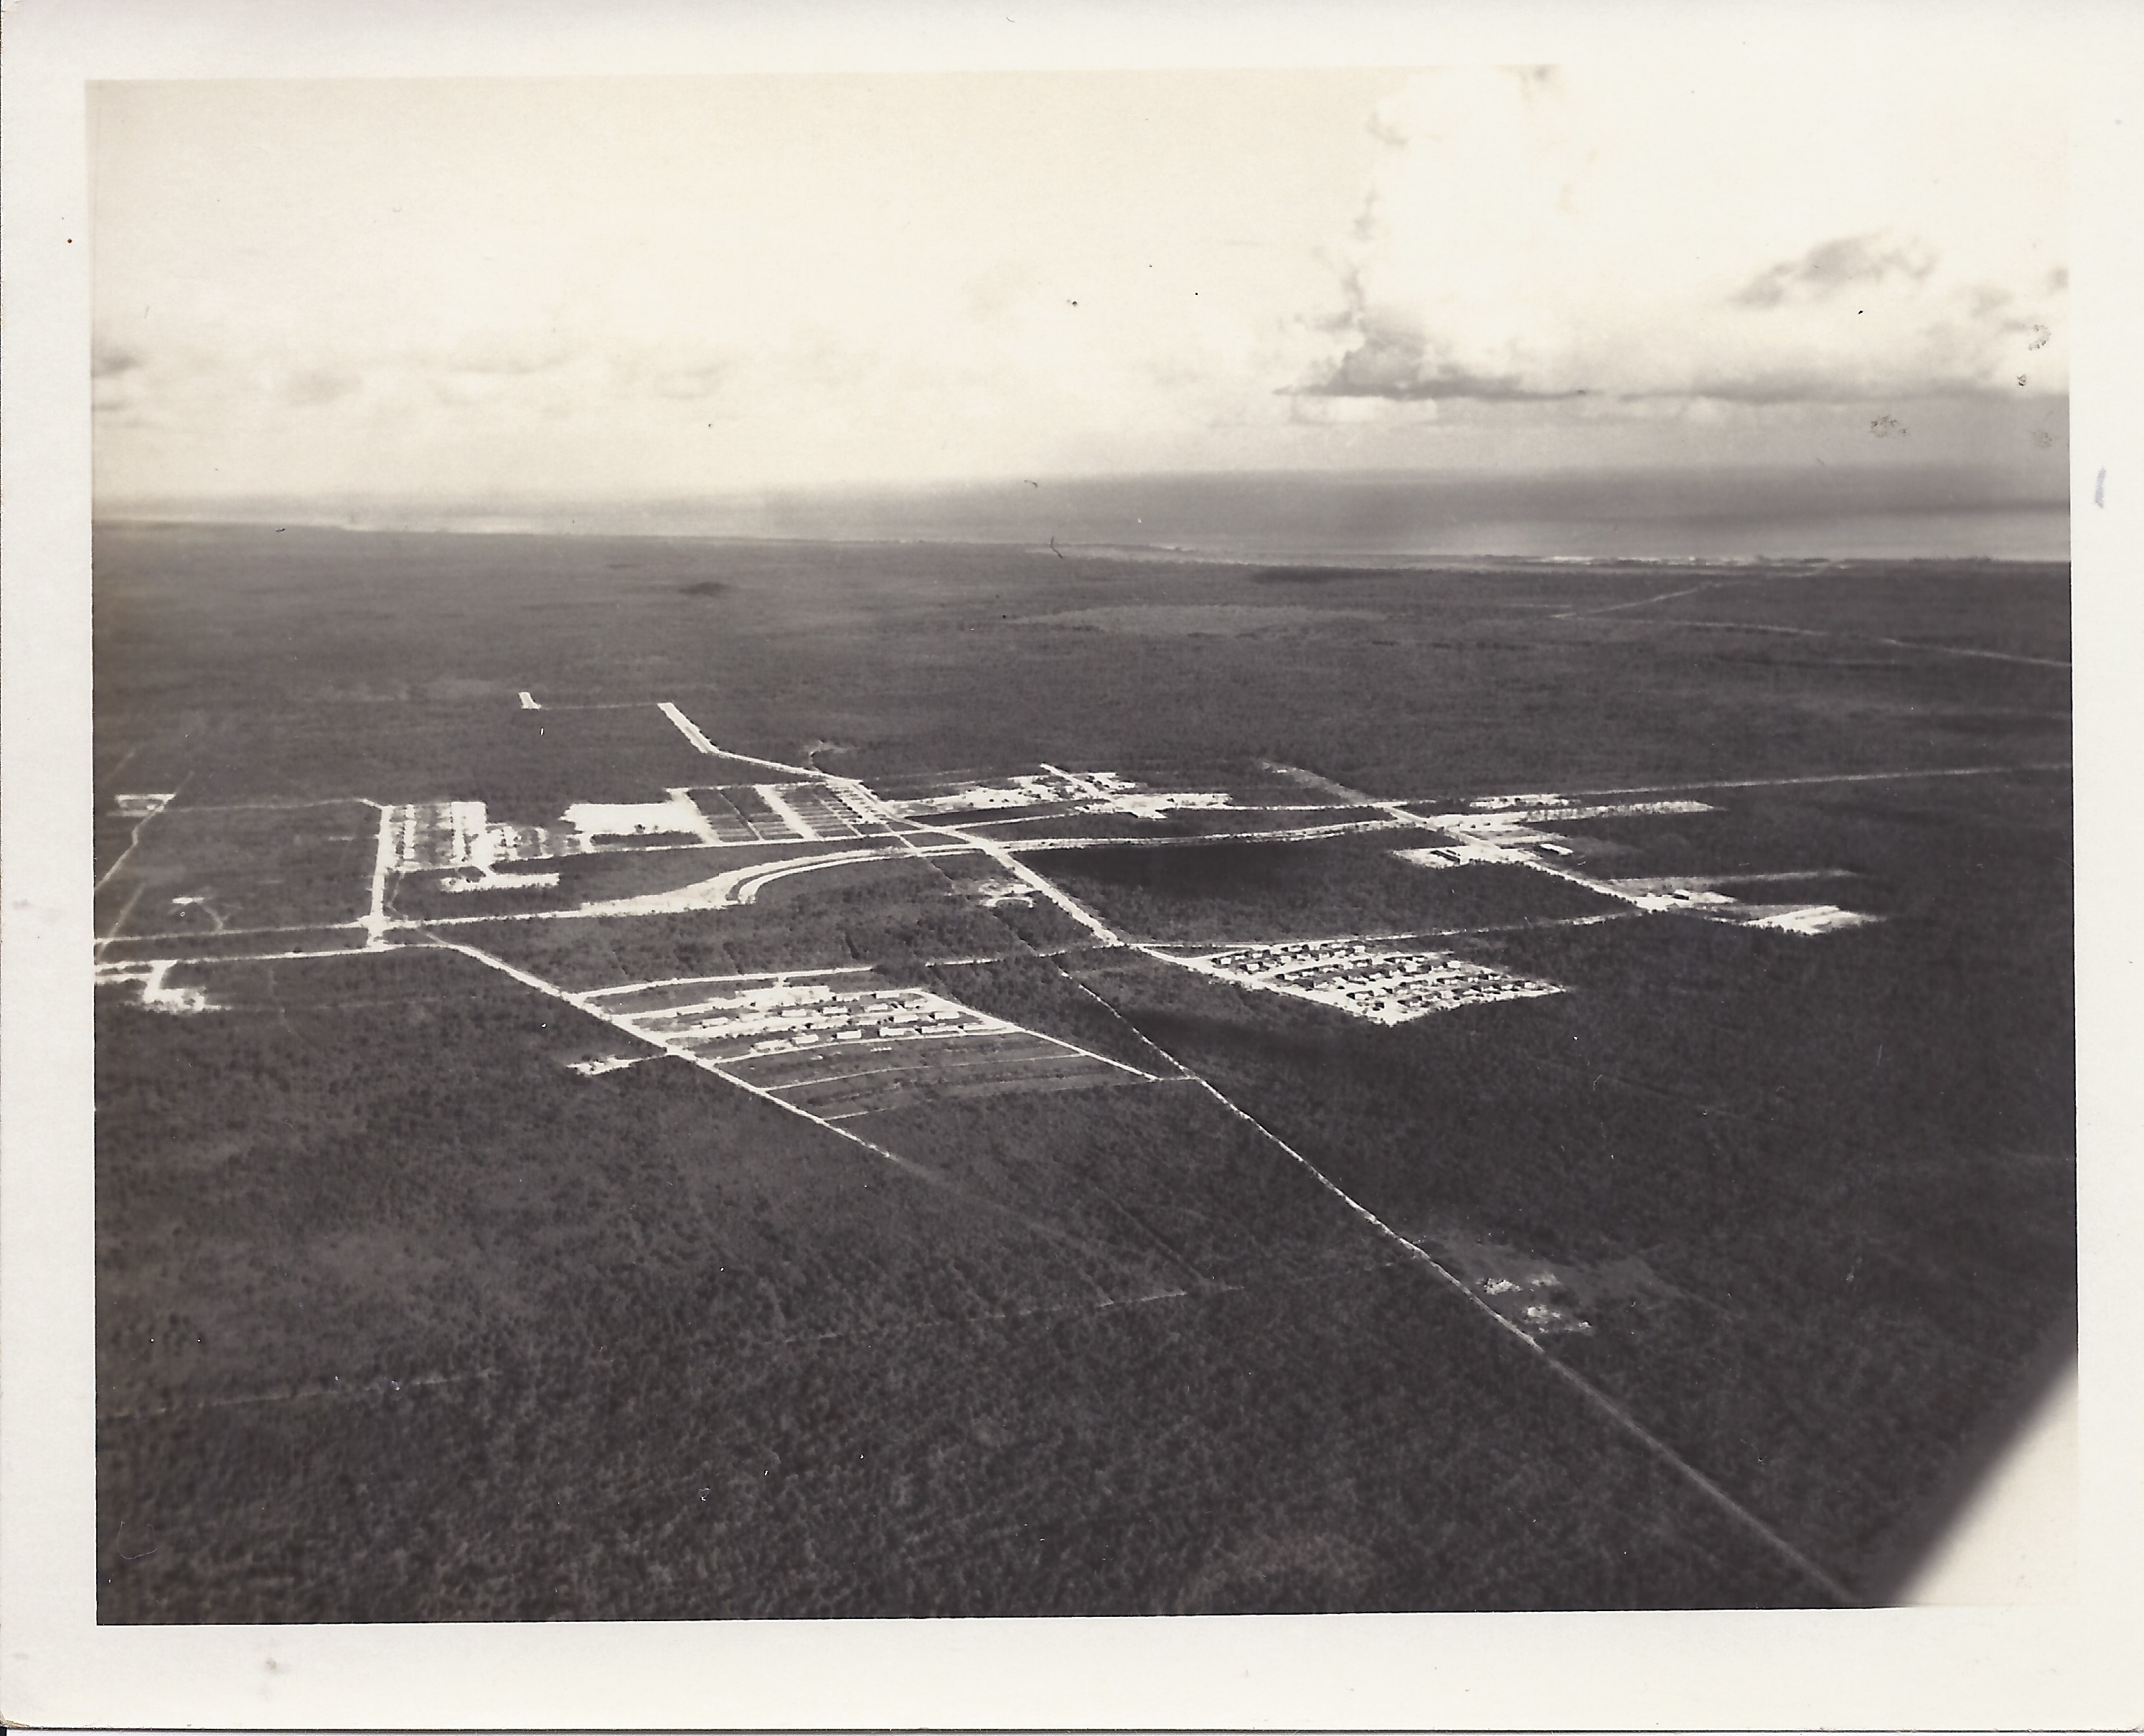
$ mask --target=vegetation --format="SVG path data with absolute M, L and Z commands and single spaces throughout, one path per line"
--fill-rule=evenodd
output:
M 1718 812 L 1575 822 L 1619 876 L 1710 875 L 1747 898 L 1835 902 L 1883 921 L 1815 939 L 1661 915 L 1441 943 L 1569 992 L 1377 1026 L 1108 947 L 982 856 L 896 859 L 771 883 L 744 908 L 439 930 L 574 991 L 654 978 L 862 964 L 1154 1073 L 1193 1067 L 1258 1124 L 1189 1081 L 912 1103 L 833 1130 L 757 1098 L 468 957 L 424 943 L 349 958 L 186 967 L 217 1011 L 156 1012 L 123 983 L 98 991 L 99 1613 L 109 1621 L 1040 1613 L 1796 1603 L 1825 1594 L 1318 1181 L 1263 1125 L 1403 1235 L 1565 1272 L 1592 1326 L 1547 1348 L 1830 1571 L 1872 1595 L 1970 1440 L 2074 1317 L 2072 1062 L 2067 778 L 2044 769 L 1991 777 L 1692 790 Z M 97 535 L 99 859 L 127 848 L 116 793 L 181 790 L 100 912 L 206 880 L 251 921 L 345 922 L 362 910 L 375 835 L 348 801 L 485 800 L 494 818 L 551 824 L 570 801 L 634 801 L 751 773 L 707 759 L 645 701 L 673 700 L 722 747 L 866 778 L 1087 766 L 1199 789 L 1266 760 L 1377 796 L 1452 806 L 1473 795 L 2066 761 L 2067 671 L 1914 645 L 2066 655 L 2064 570 L 1906 564 L 1695 572 L 1698 594 L 1656 606 L 1657 569 L 1296 572 L 932 548 L 155 529 Z M 1514 867 L 1403 864 L 1401 832 L 1356 840 L 1085 849 L 1031 860 L 1115 923 L 1171 943 L 1509 923 L 1604 908 L 1593 893 Z M 1138 609 L 1278 604 L 1314 582 L 1317 607 L 1239 636 L 1138 631 Z M 762 853 L 680 852 L 563 868 L 615 896 Z M 331 799 L 333 807 L 226 824 L 208 805 Z M 1348 799 L 1263 770 L 1258 799 Z
M 1704 1470 L 1845 1574 L 1874 1573 L 1896 1529 L 2049 1339 L 2072 1329 L 2075 1273 L 2065 805 L 2041 791 L 1973 800 L 1950 785 L 1941 794 L 1739 796 L 1736 807 L 1863 871 L 1838 897 L 1890 913 L 1849 945 L 1672 917 L 1500 937 L 1481 956 L 1573 992 L 1367 1031 L 1335 1012 L 1108 953 L 1073 962 L 1079 974 L 1157 1043 L 1206 1076 L 1398 1227 L 1422 1235 L 1452 1223 L 1559 1261 L 1644 1260 L 1683 1300 L 1616 1317 L 1557 1346 Z
M 1128 934 L 1148 942 L 1181 945 L 1473 928 L 1607 913 L 1620 908 L 1614 900 L 1577 885 L 1514 865 L 1478 863 L 1431 870 L 1400 860 L 1392 851 L 1435 841 L 1428 833 L 1379 833 L 1363 837 L 1297 843 L 1223 842 L 1160 848 L 1128 846 L 1039 853 L 1028 861 Z
M 1469 1329 L 1462 1304 L 1396 1269 L 1333 1282 L 799 1341 L 696 1358 L 646 1338 L 614 1354 L 517 1356 L 458 1384 L 106 1423 L 100 1434 L 106 1508 L 101 1607 L 107 1620 L 385 1620 L 1089 1614 L 1761 1604 L 1806 1601 L 1809 1589 L 1626 1438 L 1590 1423 L 1523 1351 Z
M 124 917 L 126 933 L 211 936 L 221 929 L 340 924 L 355 921 L 367 911 L 380 827 L 379 811 L 362 803 L 326 801 L 301 805 L 208 808 L 175 805 L 141 823 L 139 842 L 98 893 L 98 933 L 107 933 Z
M 1119 1016 L 1082 989 L 1057 961 L 1020 954 L 979 963 L 937 965 L 886 972 L 897 981 L 913 976 L 922 986 L 984 1012 L 1071 1043 L 1148 1072 L 1172 1071 L 1164 1058 Z

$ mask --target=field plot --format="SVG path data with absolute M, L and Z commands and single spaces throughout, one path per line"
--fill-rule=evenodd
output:
M 483 801 L 459 801 L 399 804 L 388 812 L 397 873 L 457 868 L 473 879 L 500 873 L 499 864 L 547 861 L 564 856 L 636 847 L 648 841 L 674 846 L 739 841 L 718 839 L 686 789 L 668 790 L 662 803 L 574 802 L 566 807 L 556 828 L 492 822 Z
M 397 872 L 415 872 L 452 868 L 484 876 L 498 871 L 498 864 L 549 861 L 562 857 L 656 844 L 747 847 L 884 834 L 887 828 L 866 806 L 867 799 L 843 788 L 816 784 L 681 788 L 666 791 L 663 802 L 573 802 L 566 807 L 555 827 L 492 822 L 484 802 L 455 801 L 398 805 L 390 812 Z
M 324 800 L 302 804 L 230 808 L 164 804 L 134 821 L 138 827 L 132 846 L 112 867 L 97 892 L 98 936 L 211 936 L 232 930 L 325 926 L 361 922 L 370 907 L 372 879 L 380 850 L 380 810 L 368 802 Z
M 792 863 L 808 873 L 835 855 L 825 844 L 705 845 L 664 838 L 635 848 L 608 848 L 588 853 L 524 860 L 514 865 L 410 872 L 394 878 L 386 904 L 399 922 L 458 925 L 519 914 L 558 916 L 588 912 L 728 908 L 753 900 L 757 887 Z
M 580 801 L 662 802 L 677 788 L 736 776 L 736 768 L 699 753 L 669 722 L 650 695 L 649 703 L 592 709 L 525 710 L 502 700 L 485 734 L 511 733 L 520 751 L 496 764 L 488 751 L 455 754 L 455 764 L 466 766 L 473 779 L 462 793 L 468 798 L 487 800 L 504 816 L 542 823 Z
M 1221 941 L 1261 943 L 1285 939 L 1427 933 L 1601 915 L 1615 909 L 1616 901 L 1594 889 L 1506 862 L 1472 863 L 1430 874 L 1392 853 L 1410 838 L 1406 832 L 1376 832 L 1362 837 L 1310 842 L 1232 842 L 1160 846 L 1109 846 L 1034 853 L 1022 858 L 1132 937 L 1158 945 L 1184 946 Z
M 812 783 L 788 783 L 693 789 L 692 798 L 705 816 L 715 840 L 725 843 L 775 842 L 884 836 L 888 828 L 881 812 L 862 793 L 848 787 Z
M 534 915 L 484 923 L 478 928 L 485 948 L 570 988 L 593 990 L 626 982 L 811 969 L 836 964 L 898 965 L 937 958 L 998 955 L 1018 945 L 995 912 L 957 895 L 932 861 L 858 848 L 856 858 L 773 879 L 761 878 L 811 859 L 808 851 L 794 862 L 778 860 L 732 886 L 718 904 L 712 895 L 681 909 L 667 896 L 652 897 L 637 913 L 587 914 L 567 921 Z M 756 880 L 759 888 L 749 901 L 737 896 Z
M 587 999 L 638 1036 L 703 1062 L 822 1119 L 840 1122 L 886 1111 L 918 1096 L 970 1096 L 1153 1082 L 1154 1076 L 921 990 L 859 982 L 859 972 L 800 979 L 781 977 L 632 985 L 592 992 Z
M 373 946 L 370 928 L 361 924 L 343 924 L 323 928 L 291 926 L 263 929 L 229 929 L 223 932 L 183 935 L 125 936 L 97 943 L 97 969 L 124 972 L 145 962 L 197 964 L 305 957 L 322 953 L 365 950 Z

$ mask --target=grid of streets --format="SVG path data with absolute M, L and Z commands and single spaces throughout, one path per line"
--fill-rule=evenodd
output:
M 835 977 L 716 978 L 626 985 L 588 994 L 592 1010 L 651 1043 L 709 1065 L 827 1121 L 839 1121 L 897 1107 L 923 1092 L 946 1096 L 993 1095 L 1009 1091 L 1056 1090 L 1154 1081 L 1154 1076 L 919 988 L 876 983 L 861 969 Z
M 1878 919 L 1829 903 L 1756 903 L 1720 890 L 1723 875 L 1621 878 L 1592 869 L 1586 840 L 1549 828 L 1599 818 L 1708 813 L 1712 804 L 1684 795 L 1640 791 L 1479 797 L 1458 811 L 1438 811 L 1347 788 L 1303 769 L 1271 764 L 1202 788 L 1157 788 L 1116 771 L 1042 767 L 1033 773 L 940 778 L 879 789 L 817 769 L 725 750 L 667 700 L 657 707 L 699 754 L 755 767 L 768 781 L 672 787 L 660 801 L 575 801 L 549 826 L 493 819 L 480 802 L 344 800 L 340 808 L 378 813 L 369 912 L 352 921 L 250 930 L 220 914 L 231 858 L 211 887 L 156 849 L 172 798 L 157 793 L 117 796 L 117 814 L 136 821 L 133 842 L 98 887 L 113 910 L 97 945 L 102 975 L 140 982 L 144 1003 L 174 1012 L 212 1009 L 214 1000 L 164 982 L 170 967 L 246 957 L 300 957 L 324 946 L 375 951 L 499 921 L 638 915 L 729 908 L 753 903 L 766 884 L 875 860 L 980 855 L 990 871 L 965 891 L 982 904 L 1047 902 L 1103 947 L 1125 948 L 1173 966 L 1390 1025 L 1473 1005 L 1558 994 L 1562 985 L 1508 972 L 1437 945 L 1443 932 L 1163 945 L 1124 933 L 1024 858 L 1062 848 L 1170 848 L 1238 838 L 1272 844 L 1404 828 L 1439 841 L 1391 853 L 1427 872 L 1481 863 L 1532 871 L 1603 896 L 1624 916 L 1670 913 L 1814 937 Z M 667 1047 L 779 1080 L 769 1091 L 847 1102 L 797 1059 L 837 1052 L 871 1061 L 842 1073 L 859 1102 L 924 1072 L 950 1087 L 1056 1086 L 1098 1080 L 1119 1065 L 912 988 L 812 987 L 771 980 L 757 987 L 606 989 L 599 996 L 618 1023 Z M 711 875 L 662 892 L 500 908 L 484 894 L 558 892 L 559 876 L 536 865 L 590 852 L 712 850 Z M 396 884 L 427 876 L 469 913 L 408 915 L 393 908 Z M 716 867 L 727 845 L 780 843 L 790 853 L 725 870 Z M 1736 874 L 1741 882 L 1851 878 L 1836 869 Z M 1087 827 L 1071 838 L 1004 830 L 1075 820 Z M 151 887 L 169 913 L 159 923 L 133 920 Z M 196 906 L 215 922 L 214 948 L 201 944 Z M 1208 817 L 1198 826 L 1152 823 L 1195 811 Z M 217 809 L 187 809 L 189 824 L 214 823 Z M 264 814 L 235 811 L 224 818 L 257 826 Z
M 1519 976 L 1471 959 L 1398 943 L 1342 939 L 1298 941 L 1238 947 L 1218 952 L 1174 957 L 1187 967 L 1248 987 L 1266 989 L 1318 1002 L 1381 1024 L 1396 1024 L 1437 1012 L 1475 1003 L 1533 997 L 1564 992 L 1561 984 Z

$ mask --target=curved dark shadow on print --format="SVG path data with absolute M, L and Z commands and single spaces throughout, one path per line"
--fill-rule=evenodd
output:
M 2077 1365 L 2077 1323 L 2074 1310 L 2048 1330 L 1998 1405 L 1989 1411 L 1962 1444 L 1943 1478 L 1894 1533 L 1892 1544 L 1860 1578 L 1864 1602 L 1872 1608 L 1908 1604 L 1916 1580 L 1962 1525 L 1973 1523 L 1981 1493 L 2006 1469 L 2010 1455 L 2039 1423 L 2049 1395 Z

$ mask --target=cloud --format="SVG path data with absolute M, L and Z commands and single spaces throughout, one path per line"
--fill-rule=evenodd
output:
M 108 333 L 99 332 L 92 345 L 91 361 L 91 402 L 93 416 L 107 427 L 142 426 L 153 406 L 154 390 L 146 354 L 139 347 L 117 341 Z
M 1806 301 L 1898 281 L 1923 282 L 1936 268 L 1936 257 L 1923 241 L 1883 245 L 1883 237 L 1872 235 L 1841 237 L 1815 245 L 1799 259 L 1775 265 L 1761 273 L 1733 298 L 1736 306 L 1762 309 L 1774 308 L 1790 301 Z
M 658 397 L 682 401 L 697 401 L 716 395 L 730 371 L 727 367 L 721 363 L 663 370 L 651 376 L 648 388 Z
M 729 351 L 696 336 L 666 334 L 658 337 L 613 341 L 603 346 L 609 388 L 677 403 L 701 403 L 717 396 L 737 379 L 739 358 Z
M 2060 155 L 2019 150 L 2014 126 L 1966 127 L 1956 90 L 1921 110 L 1893 86 L 1684 78 L 1670 70 L 1650 80 L 1533 68 L 1442 71 L 1417 76 L 1371 120 L 1379 157 L 1356 224 L 1335 259 L 1338 306 L 1325 318 L 1326 350 L 1284 389 L 1306 396 L 1501 402 L 1707 398 L 1757 404 L 1849 402 L 1886 396 L 2063 391 L 2067 378 L 2060 347 L 2067 273 L 2059 256 Z
M 1943 421 L 1928 392 L 1973 394 L 1970 415 L 2057 403 L 2062 382 L 2062 112 L 2011 67 L 1984 89 L 1943 67 L 1902 80 L 1892 59 L 1842 96 L 1820 77 L 1654 65 L 1671 43 L 1647 42 L 1645 68 L 1272 76 L 838 87 L 875 120 L 827 132 L 817 87 L 765 81 L 726 93 L 688 81 L 503 88 L 128 87 L 143 123 L 99 166 L 97 392 L 100 485 L 135 489 L 554 489 L 656 492 L 817 480 L 1474 460 L 1558 430 L 1556 454 L 1710 453 L 1758 427 L 1801 428 L 1794 405 L 1857 399 L 1849 425 L 1863 448 L 1930 453 Z M 388 96 L 416 117 L 395 152 L 370 150 Z M 1886 411 L 1914 430 L 1910 442 L 1868 440 L 1870 420 Z M 558 125 L 568 98 L 590 124 Z
M 289 376 L 282 381 L 280 395 L 285 402 L 297 408 L 310 408 L 334 403 L 357 391 L 364 382 L 356 373 L 330 368 L 306 368 Z
M 467 331 L 447 346 L 439 362 L 447 371 L 476 375 L 520 376 L 544 372 L 573 361 L 583 346 L 558 332 L 540 329 L 480 328 Z
M 1516 369 L 1492 374 L 1472 369 L 1450 356 L 1435 353 L 1428 334 L 1382 326 L 1366 316 L 1362 341 L 1313 384 L 1302 389 L 1303 396 L 1348 399 L 1364 398 L 1430 402 L 1447 398 L 1507 402 L 1556 400 L 1586 395 L 1586 388 L 1546 389 L 1529 386 Z
M 1387 428 L 1432 422 L 1439 417 L 1438 405 L 1433 399 L 1387 396 L 1383 395 L 1289 394 L 1288 418 L 1293 425 L 1320 427 Z

